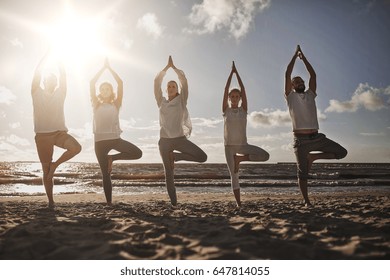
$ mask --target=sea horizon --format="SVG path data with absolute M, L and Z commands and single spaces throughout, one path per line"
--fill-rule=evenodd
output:
M 325 163 L 314 163 L 310 174 L 309 185 L 311 190 L 318 192 L 325 192 L 346 191 L 350 189 L 372 190 L 376 188 L 390 190 L 390 163 L 357 163 L 331 162 Z M 243 192 L 261 192 L 265 194 L 280 193 L 294 193 L 298 191 L 296 175 L 296 164 L 292 162 L 280 162 L 278 163 L 244 163 L 240 165 L 240 184 Z M 114 163 L 112 175 L 113 187 L 113 194 L 162 193 L 166 193 L 163 163 L 141 163 L 127 162 L 125 163 Z M 226 163 L 177 163 L 175 169 L 175 183 L 178 193 L 183 192 L 222 193 L 231 192 L 230 177 Z M 40 163 L 35 161 L 19 161 L 15 162 L 0 162 L 0 196 L 17 196 L 40 195 L 45 194 L 41 179 L 42 173 Z M 54 194 L 79 193 L 103 193 L 100 170 L 98 163 L 78 162 L 67 162 L 58 167 L 54 177 Z

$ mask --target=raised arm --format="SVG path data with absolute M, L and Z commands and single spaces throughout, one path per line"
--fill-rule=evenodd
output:
M 62 62 L 60 62 L 58 67 L 59 69 L 59 87 L 63 93 L 65 95 L 66 95 L 67 89 L 67 84 L 66 73 L 64 65 Z
M 299 44 L 290 62 L 287 67 L 285 74 L 285 95 L 288 96 L 290 92 L 291 92 L 293 88 L 291 80 L 291 75 L 295 64 L 296 58 L 297 58 L 300 51 L 300 49 Z
M 40 86 L 42 75 L 43 66 L 46 61 L 49 54 L 49 51 L 46 52 L 46 53 L 40 61 L 37 66 L 35 70 L 32 82 L 31 93 L 32 94 L 34 94 L 39 87 L 40 89 Z
M 104 65 L 95 75 L 91 80 L 90 83 L 90 96 L 92 105 L 94 108 L 96 107 L 98 103 L 98 99 L 96 93 L 96 84 L 101 75 L 104 71 L 106 67 L 106 65 Z
M 172 66 L 170 66 L 171 56 L 169 56 L 169 59 L 167 64 L 157 75 L 154 80 L 154 93 L 155 97 L 158 107 L 160 107 L 163 99 L 163 95 L 161 87 L 162 81 L 165 75 L 166 75 L 166 71 Z
M 183 71 L 177 68 L 173 63 L 172 57 L 171 56 L 169 57 L 168 66 L 170 67 L 175 71 L 178 76 L 178 77 L 180 84 L 180 93 L 183 97 L 183 101 L 185 102 L 186 105 L 188 98 L 188 82 L 186 77 Z
M 236 75 L 238 81 L 239 87 L 240 85 L 241 97 L 241 106 L 246 112 L 248 109 L 248 107 L 246 93 L 245 88 L 239 74 L 237 70 L 234 61 L 233 63 L 233 71 Z
M 123 98 L 123 82 L 122 80 L 117 73 L 113 70 L 108 61 L 108 59 L 106 59 L 104 67 L 109 70 L 112 75 L 116 81 L 117 83 L 117 97 L 113 104 L 115 104 L 117 108 L 121 107 Z
M 316 74 L 312 66 L 308 61 L 303 53 L 299 47 L 300 54 L 299 52 L 299 56 L 301 60 L 302 60 L 308 72 L 310 77 L 309 80 L 309 89 L 315 93 L 316 93 L 316 89 L 317 85 L 316 80 Z
M 223 99 L 222 106 L 222 112 L 225 113 L 225 112 L 228 107 L 229 92 L 231 81 L 233 74 L 233 66 L 228 77 L 225 87 Z

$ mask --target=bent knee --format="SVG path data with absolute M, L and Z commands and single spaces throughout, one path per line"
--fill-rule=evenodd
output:
M 75 155 L 80 153 L 82 149 L 82 146 L 78 143 L 74 143 L 68 150 L 74 154 Z
M 341 159 L 346 157 L 348 153 L 348 151 L 344 148 L 342 148 L 336 155 L 336 159 Z
M 139 149 L 135 155 L 136 159 L 140 159 L 143 155 L 143 152 L 140 150 Z
M 206 153 L 203 153 L 199 159 L 199 162 L 202 163 L 206 162 L 208 157 Z

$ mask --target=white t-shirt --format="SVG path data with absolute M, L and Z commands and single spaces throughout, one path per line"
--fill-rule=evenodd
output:
M 62 88 L 58 88 L 52 93 L 46 93 L 43 89 L 39 87 L 36 91 L 32 93 L 33 108 L 34 124 L 34 129 L 35 133 L 48 133 L 58 131 L 68 131 L 68 130 L 65 124 L 64 108 L 64 104 L 66 95 L 66 91 Z
M 224 145 L 246 145 L 247 143 L 246 129 L 247 125 L 247 112 L 241 107 L 236 108 L 232 108 L 228 107 L 223 114 L 224 118 Z
M 94 110 L 94 118 L 93 129 L 95 138 L 95 142 L 106 140 L 119 139 L 122 131 L 120 128 L 119 119 L 119 109 L 113 104 L 103 103 L 98 105 Z
M 308 89 L 305 93 L 298 93 L 293 91 L 286 96 L 287 103 L 288 105 L 293 127 L 293 131 L 304 129 L 319 129 L 315 99 L 317 95 L 312 90 Z

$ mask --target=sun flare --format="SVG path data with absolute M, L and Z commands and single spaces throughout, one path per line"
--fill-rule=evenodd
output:
M 76 63 L 80 65 L 86 62 L 92 55 L 105 54 L 106 50 L 103 43 L 102 35 L 100 30 L 101 24 L 98 19 L 83 17 L 77 15 L 73 13 L 68 12 L 60 21 L 50 26 L 47 30 L 47 35 L 52 53 L 53 56 L 57 59 L 63 60 L 67 64 L 73 65 Z

